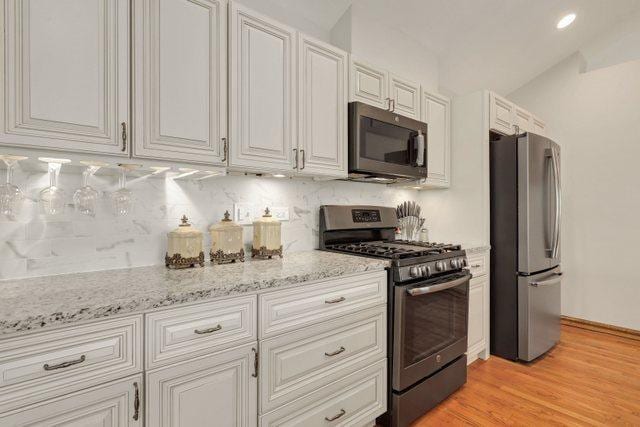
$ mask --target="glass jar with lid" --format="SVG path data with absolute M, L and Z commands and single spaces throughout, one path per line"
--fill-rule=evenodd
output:
M 181 219 L 181 224 L 175 229 L 167 234 L 168 239 L 165 260 L 165 265 L 170 268 L 183 268 L 194 267 L 197 265 L 204 267 L 203 237 L 203 233 L 192 227 L 185 214 Z
M 212 245 L 210 253 L 210 258 L 212 263 L 216 264 L 235 262 L 237 259 L 244 263 L 243 232 L 243 228 L 231 220 L 229 211 L 226 211 L 222 220 L 216 224 L 212 225 L 209 229 Z
M 265 213 L 262 217 L 253 222 L 253 240 L 252 257 L 265 258 L 271 258 L 275 256 L 283 257 L 281 237 L 281 223 L 271 215 L 269 208 L 265 208 Z

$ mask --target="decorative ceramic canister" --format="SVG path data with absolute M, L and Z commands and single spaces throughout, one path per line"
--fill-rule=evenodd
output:
M 276 255 L 283 257 L 282 251 L 281 234 L 281 223 L 271 215 L 270 210 L 266 207 L 265 213 L 262 217 L 253 222 L 253 240 L 252 257 L 267 258 L 271 258 Z
M 229 211 L 226 211 L 222 220 L 218 223 L 213 225 L 209 228 L 212 244 L 210 255 L 211 262 L 215 264 L 234 262 L 237 260 L 244 262 L 243 234 L 243 228 L 231 220 Z
M 197 264 L 204 267 L 203 237 L 202 232 L 195 229 L 189 223 L 185 214 L 181 219 L 182 222 L 178 228 L 168 233 L 168 249 L 165 258 L 165 263 L 168 268 L 184 268 L 193 267 Z

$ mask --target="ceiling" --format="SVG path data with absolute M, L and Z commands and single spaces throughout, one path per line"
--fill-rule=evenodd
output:
M 441 86 L 454 93 L 465 93 L 484 88 L 489 88 L 506 95 L 568 56 L 634 11 L 640 10 L 640 0 L 273 0 L 294 10 L 307 20 L 328 31 L 353 2 L 364 4 L 380 19 L 437 54 L 439 61 L 439 77 Z M 572 25 L 561 31 L 556 29 L 556 22 L 568 12 L 576 12 L 577 18 Z

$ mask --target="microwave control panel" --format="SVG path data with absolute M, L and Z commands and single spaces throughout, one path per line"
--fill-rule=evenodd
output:
M 380 210 L 367 210 L 353 209 L 352 212 L 352 218 L 354 223 L 362 223 L 381 222 Z

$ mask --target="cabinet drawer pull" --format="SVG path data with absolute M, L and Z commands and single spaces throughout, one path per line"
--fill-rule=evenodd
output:
M 294 148 L 293 150 L 295 157 L 293 169 L 297 169 L 298 167 L 298 163 L 299 159 L 298 154 L 298 149 L 296 149 Z
M 305 169 L 306 164 L 305 161 L 305 151 L 306 150 L 302 149 L 300 151 L 302 158 L 302 165 L 300 169 L 302 170 Z
M 333 304 L 345 301 L 346 298 L 344 297 L 334 298 L 336 299 L 325 300 L 326 305 L 327 304 Z
M 226 137 L 224 137 L 222 138 L 223 148 L 223 157 L 221 161 L 221 162 L 226 164 L 228 160 L 228 142 Z
M 137 382 L 134 382 L 133 385 L 135 390 L 134 395 L 134 409 L 133 420 L 137 421 L 139 419 L 140 401 L 139 391 L 139 387 Z
M 254 353 L 254 371 L 251 375 L 253 376 L 251 377 L 257 378 L 258 377 L 259 363 L 259 354 L 256 348 L 252 348 L 252 352 Z
M 82 363 L 86 360 L 86 356 L 84 355 L 80 355 L 82 356 L 78 359 L 64 362 L 54 365 L 44 364 L 43 367 L 45 371 L 50 371 L 52 370 L 65 368 L 71 366 Z
M 222 325 L 218 324 L 217 326 L 205 329 L 195 329 L 194 332 L 196 334 L 208 334 L 213 332 L 218 331 L 222 329 Z
M 330 422 L 336 420 L 340 418 L 346 414 L 346 411 L 343 409 L 341 409 L 340 412 L 332 417 L 325 417 L 325 420 Z
M 345 349 L 342 345 L 339 349 L 333 352 L 329 353 L 325 352 L 325 355 L 330 357 L 333 356 L 337 355 L 345 351 Z
M 472 264 L 471 267 L 474 268 L 480 268 L 481 266 L 481 264 Z

